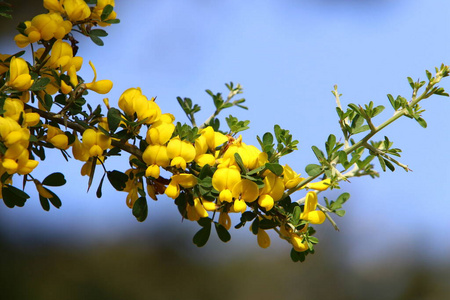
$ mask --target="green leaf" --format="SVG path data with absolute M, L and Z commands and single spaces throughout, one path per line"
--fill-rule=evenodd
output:
M 118 109 L 114 108 L 111 108 L 108 110 L 107 117 L 108 126 L 111 132 L 115 132 L 116 130 L 119 126 L 122 119 L 122 115 L 120 111 Z
M 49 175 L 42 181 L 42 185 L 53 186 L 61 186 L 65 184 L 66 182 L 65 178 L 63 174 L 58 172 L 56 172 Z
M 416 120 L 419 124 L 421 126 L 424 128 L 428 127 L 427 126 L 427 123 L 423 118 L 419 117 L 417 118 L 416 119 Z
M 102 196 L 102 187 L 104 180 L 106 174 L 104 173 L 101 179 L 98 187 L 96 193 L 97 198 L 101 198 Z
M 210 224 L 206 226 L 201 228 L 194 236 L 193 239 L 194 244 L 198 246 L 199 247 L 203 247 L 207 242 L 210 236 L 211 230 L 211 223 L 207 223 Z
M 148 215 L 148 207 L 147 202 L 145 197 L 139 197 L 135 202 L 133 206 L 132 211 L 133 214 L 139 222 L 144 222 Z
M 62 206 L 62 203 L 60 199 L 55 193 L 50 190 L 46 189 L 50 194 L 52 194 L 53 197 L 47 199 L 52 203 L 52 204 L 54 207 L 59 208 Z
M 305 167 L 305 169 L 306 173 L 310 176 L 316 176 L 322 173 L 322 167 L 320 165 L 314 164 L 310 164 Z
M 8 184 L 2 187 L 2 194 L 3 200 L 6 206 L 12 208 L 15 206 L 23 207 L 26 201 L 29 197 L 29 195 L 23 191 L 15 187 Z
M 101 19 L 101 21 L 106 21 L 106 20 L 110 15 L 113 11 L 114 7 L 111 5 L 109 4 L 105 6 L 100 17 Z
M 116 170 L 112 170 L 114 171 L 108 171 L 107 173 L 108 179 L 113 187 L 117 190 L 120 191 L 122 191 L 125 187 L 128 180 L 128 176 L 126 174 Z
M 236 162 L 241 170 L 241 173 L 242 171 L 245 175 L 247 169 L 244 164 L 240 155 L 236 152 L 235 154 L 234 152 L 234 157 Z
M 33 84 L 30 89 L 32 91 L 39 91 L 44 90 L 49 83 L 50 83 L 51 79 L 47 77 L 42 77 L 44 78 L 39 78 L 34 81 Z
M 40 203 L 42 207 L 45 211 L 49 211 L 50 209 L 50 205 L 48 199 L 40 195 L 39 196 Z
M 254 235 L 257 235 L 259 228 L 259 222 L 260 222 L 259 218 L 255 218 L 253 222 L 252 221 L 251 230 Z
M 344 210 L 339 210 L 335 212 L 337 216 L 338 215 L 339 217 L 343 217 L 345 215 L 346 211 Z
M 99 46 L 103 46 L 104 44 L 104 43 L 99 37 L 94 35 L 91 35 L 89 36 L 94 43 Z
M 314 146 L 311 147 L 315 155 L 319 161 L 325 160 L 325 158 L 323 153 L 318 147 Z
M 92 29 L 89 33 L 89 35 L 93 36 L 102 37 L 106 37 L 108 34 L 105 30 L 101 29 Z
M 229 232 L 224 226 L 220 224 L 215 222 L 215 228 L 218 236 L 222 242 L 228 242 L 231 238 L 231 236 Z
M 271 171 L 271 172 L 277 176 L 281 176 L 283 172 L 283 168 L 280 164 L 274 163 L 266 163 L 265 165 L 265 169 L 266 168 Z

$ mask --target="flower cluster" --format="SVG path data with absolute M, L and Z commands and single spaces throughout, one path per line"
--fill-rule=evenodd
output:
M 399 156 L 400 149 L 392 148 L 392 143 L 386 136 L 384 141 L 375 142 L 370 139 L 382 129 L 402 116 L 407 116 L 425 126 L 418 103 L 434 94 L 449 96 L 436 85 L 441 79 L 449 75 L 449 67 L 442 65 L 434 77 L 427 71 L 428 84 L 421 95 L 418 90 L 427 82 L 410 82 L 413 92 L 413 100 L 409 101 L 402 97 L 387 96 L 395 112 L 394 116 L 377 128 L 371 120 L 385 108 L 381 106 L 374 107 L 372 102 L 364 107 L 351 104 L 345 112 L 340 106 L 338 89 L 333 92 L 338 104 L 337 111 L 343 136 L 343 143 L 330 134 L 325 144 L 325 151 L 312 147 L 319 164 L 308 164 L 305 169 L 308 177 L 303 178 L 288 165 L 280 163 L 282 157 L 295 151 L 298 143 L 287 130 L 274 125 L 274 134 L 268 132 L 257 138 L 259 147 L 245 143 L 240 132 L 248 128 L 249 121 L 240 121 L 231 115 L 226 120 L 229 130 L 221 129 L 218 115 L 222 110 L 232 107 L 248 108 L 242 105 L 246 99 L 234 99 L 243 90 L 240 85 L 226 84 L 230 94 L 225 98 L 208 90 L 215 107 L 214 114 L 198 127 L 194 115 L 201 109 L 188 98 L 176 98 L 191 124 L 176 123 L 174 115 L 162 112 L 155 98 L 147 98 L 140 88 L 128 88 L 117 100 L 117 108 L 112 107 L 108 98 L 103 99 L 106 106 L 106 113 L 102 113 L 102 106 L 91 107 L 85 98 L 91 91 L 100 94 L 108 94 L 114 84 L 108 79 L 97 80 L 97 72 L 93 63 L 88 61 L 94 75 L 93 81 L 86 81 L 78 74 L 83 66 L 83 58 L 77 55 L 77 42 L 74 32 L 90 37 L 93 42 L 101 46 L 107 33 L 99 28 L 118 23 L 114 0 L 85 1 L 81 0 L 44 0 L 43 5 L 49 11 L 21 24 L 14 39 L 19 48 L 30 47 L 32 60 L 28 62 L 22 57 L 24 51 L 13 54 L 0 54 L 0 197 L 8 207 L 22 206 L 30 196 L 25 192 L 26 183 L 33 182 L 43 210 L 50 210 L 50 204 L 59 209 L 62 201 L 47 187 L 64 185 L 66 181 L 62 173 L 52 173 L 42 180 L 33 177 L 33 171 L 46 157 L 46 150 L 59 151 L 68 161 L 71 157 L 82 162 L 81 174 L 89 177 L 88 189 L 92 186 L 96 168 L 102 167 L 104 172 L 96 193 L 101 198 L 105 176 L 116 190 L 126 192 L 126 203 L 138 221 L 144 221 L 148 214 L 147 196 L 155 201 L 160 196 L 173 199 L 183 219 L 195 221 L 202 227 L 194 236 L 193 242 L 200 247 L 207 242 L 213 226 L 222 242 L 229 241 L 232 219 L 239 219 L 236 230 L 251 222 L 249 228 L 262 248 L 270 247 L 269 230 L 292 245 L 291 258 L 295 261 L 303 261 L 306 255 L 314 252 L 314 245 L 318 242 L 312 225 L 321 224 L 327 219 L 337 228 L 330 214 L 345 215 L 342 206 L 349 198 L 349 193 L 343 193 L 333 202 L 324 197 L 325 205 L 319 204 L 318 194 L 328 189 L 339 188 L 339 182 L 348 178 L 368 175 L 372 177 L 378 176 L 371 162 L 377 157 L 382 169 L 394 170 L 394 164 L 410 170 L 391 156 Z M 108 170 L 108 159 L 119 155 L 128 156 L 130 168 L 124 171 Z M 24 176 L 22 189 L 13 186 L 13 176 Z M 357 142 L 354 135 L 366 131 L 370 132 Z M 291 196 L 297 192 L 305 197 L 292 202 Z

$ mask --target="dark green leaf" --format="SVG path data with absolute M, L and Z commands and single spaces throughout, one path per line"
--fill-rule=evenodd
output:
M 89 33 L 91 36 L 106 37 L 108 34 L 105 30 L 101 29 L 92 29 Z
M 117 190 L 120 191 L 122 191 L 125 187 L 128 180 L 128 176 L 126 174 L 116 170 L 112 170 L 114 171 L 108 171 L 107 173 L 108 179 L 113 187 Z
M 231 238 L 231 236 L 229 232 L 224 226 L 220 224 L 215 222 L 215 228 L 218 235 L 218 236 L 222 242 L 228 242 Z
M 145 197 L 139 197 L 135 202 L 133 206 L 132 211 L 133 214 L 139 222 L 144 222 L 148 215 L 148 207 L 147 202 Z
M 47 176 L 42 182 L 43 185 L 52 186 L 61 186 L 65 184 L 66 182 L 65 178 L 63 174 L 58 172 L 56 172 Z
M 105 6 L 100 17 L 101 17 L 101 21 L 103 21 L 107 20 L 110 15 L 113 11 L 114 7 L 111 5 L 109 4 Z
M 52 203 L 52 204 L 54 207 L 59 208 L 61 207 L 62 203 L 59 197 L 53 192 L 45 188 L 50 194 L 52 194 L 53 197 L 47 199 Z
M 115 132 L 119 125 L 122 119 L 122 117 L 121 113 L 118 109 L 114 108 L 110 108 L 108 111 L 107 116 L 108 126 L 111 132 Z
M 193 239 L 194 244 L 198 246 L 199 247 L 203 247 L 207 242 L 209 238 L 211 231 L 211 223 L 209 223 L 209 226 L 202 227 L 194 236 Z
M 15 206 L 19 206 L 20 207 L 24 206 L 24 205 L 26 201 L 29 197 L 29 195 L 23 191 L 13 186 L 9 185 L 4 185 L 2 188 L 2 195 L 4 202 L 7 206 L 11 208 Z
M 97 198 L 101 198 L 102 196 L 102 187 L 104 180 L 106 174 L 104 173 L 102 177 L 98 187 L 96 193 Z
M 40 203 L 42 207 L 45 211 L 49 211 L 50 209 L 50 205 L 48 199 L 40 195 L 39 194 Z
M 104 44 L 104 43 L 98 36 L 90 35 L 91 40 L 97 45 L 99 46 L 103 46 Z

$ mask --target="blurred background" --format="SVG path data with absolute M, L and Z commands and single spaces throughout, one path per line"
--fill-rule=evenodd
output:
M 67 186 L 54 190 L 63 201 L 63 207 L 44 212 L 34 192 L 24 207 L 11 209 L 0 204 L 0 287 L 7 299 L 288 299 L 446 299 L 450 292 L 450 206 L 447 152 L 449 148 L 449 98 L 435 96 L 423 103 L 428 129 L 423 129 L 410 119 L 400 120 L 379 136 L 387 135 L 396 146 L 404 150 L 401 161 L 409 165 L 413 172 L 382 173 L 380 179 L 356 178 L 338 190 L 323 194 L 331 200 L 344 191 L 352 195 L 346 205 L 347 215 L 337 221 L 341 232 L 335 232 L 329 222 L 316 227 L 320 241 L 315 253 L 303 263 L 292 263 L 289 257 L 290 246 L 272 234 L 272 247 L 261 250 L 247 228 L 231 230 L 232 240 L 225 244 L 213 235 L 206 247 L 198 248 L 191 241 L 199 225 L 181 219 L 172 200 L 164 197 L 149 203 L 149 218 L 139 224 L 125 205 L 125 194 L 104 186 L 102 199 L 95 198 L 99 175 L 87 194 L 87 179 L 79 175 L 82 162 L 67 163 L 58 155 L 40 164 L 37 179 L 57 171 L 65 173 L 68 180 Z M 385 94 L 409 96 L 412 92 L 405 78 L 426 79 L 424 71 L 449 62 L 450 38 L 448 20 L 450 2 L 443 0 L 310 0 L 216 1 L 208 0 L 117 1 L 116 10 L 122 24 L 109 27 L 104 47 L 98 47 L 86 38 L 80 38 L 80 55 L 85 59 L 81 74 L 87 81 L 94 76 L 87 63 L 90 59 L 96 66 L 99 79 L 111 79 L 115 86 L 108 96 L 113 107 L 121 94 L 128 87 L 141 87 L 147 97 L 156 96 L 162 111 L 173 113 L 179 122 L 187 122 L 176 101 L 176 96 L 189 97 L 202 106 L 198 119 L 205 119 L 212 113 L 213 105 L 205 89 L 226 94 L 225 82 L 242 83 L 248 111 L 235 109 L 223 112 L 222 118 L 231 114 L 242 120 L 249 119 L 251 129 L 243 133 L 244 142 L 257 145 L 256 136 L 272 130 L 275 123 L 289 130 L 299 142 L 299 150 L 282 160 L 303 174 L 305 165 L 316 162 L 310 146 L 316 145 L 321 148 L 330 132 L 340 137 L 332 91 L 334 83 L 339 86 L 343 104 L 373 102 L 386 106 L 379 123 L 393 114 Z M 13 21 L 1 20 L 1 53 L 16 53 L 18 49 L 12 40 L 15 26 L 21 21 L 30 19 L 37 13 L 45 12 L 40 1 L 11 0 L 15 10 Z M 127 167 L 126 159 L 109 160 L 107 167 L 124 171 Z M 93 104 L 102 102 L 101 95 L 90 94 Z M 441 83 L 449 91 L 450 85 L 448 79 Z M 28 48 L 25 58 L 30 59 Z

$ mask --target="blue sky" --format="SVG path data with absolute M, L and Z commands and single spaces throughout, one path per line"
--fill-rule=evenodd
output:
M 213 105 L 204 90 L 209 89 L 215 92 L 226 92 L 224 83 L 231 81 L 242 84 L 249 111 L 233 110 L 224 113 L 251 120 L 251 129 L 243 133 L 245 142 L 257 145 L 255 137 L 273 129 L 274 123 L 289 130 L 300 142 L 298 151 L 282 160 L 303 174 L 305 165 L 316 162 L 310 146 L 322 146 L 330 132 L 341 138 L 336 117 L 334 97 L 331 93 L 334 84 L 338 84 L 344 105 L 352 102 L 361 104 L 373 101 L 386 107 L 378 124 L 393 114 L 385 94 L 410 96 L 411 92 L 405 77 L 425 78 L 424 71 L 449 62 L 450 47 L 448 25 L 449 2 L 444 0 L 388 1 L 286 1 L 166 1 L 134 1 L 123 6 L 117 1 L 117 12 L 122 24 L 109 27 L 104 47 L 98 47 L 86 40 L 81 40 L 79 54 L 85 58 L 82 76 L 89 79 L 93 76 L 87 63 L 90 59 L 96 64 L 99 79 L 111 79 L 115 85 L 109 96 L 111 104 L 116 106 L 118 97 L 126 88 L 139 86 L 148 97 L 155 96 L 163 111 L 173 113 L 179 122 L 187 122 L 176 102 L 176 96 L 189 97 L 203 107 L 198 119 L 206 119 L 212 111 Z M 379 179 L 360 178 L 342 186 L 342 192 L 349 191 L 352 196 L 346 207 L 347 215 L 339 221 L 342 231 L 336 234 L 338 238 L 348 242 L 347 258 L 362 261 L 379 259 L 393 249 L 412 256 L 425 250 L 428 258 L 449 258 L 450 242 L 448 238 L 450 201 L 448 186 L 450 182 L 446 173 L 446 149 L 450 147 L 449 128 L 450 98 L 435 97 L 423 103 L 429 128 L 425 130 L 409 119 L 401 120 L 380 134 L 389 136 L 396 146 L 404 150 L 401 161 L 409 165 L 413 172 L 382 173 Z M 71 183 L 58 191 L 64 203 L 60 210 L 43 211 L 37 201 L 30 199 L 24 208 L 0 208 L 3 228 L 15 228 L 25 236 L 36 233 L 50 232 L 55 236 L 73 235 L 95 240 L 107 240 L 139 230 L 156 227 L 167 217 L 181 226 L 176 208 L 169 198 L 150 203 L 149 219 L 143 224 L 138 224 L 125 204 L 125 194 L 105 189 L 103 199 L 96 199 L 94 190 L 86 194 L 87 179 L 78 175 L 81 163 L 65 164 L 61 158 L 42 165 L 43 175 L 57 170 L 67 173 Z M 109 167 L 125 170 L 127 162 L 115 161 Z M 233 232 L 233 237 L 248 237 L 248 231 L 241 233 Z M 102 97 L 93 94 L 92 101 L 100 103 Z M 12 43 L 5 52 L 13 53 L 16 49 Z M 450 80 L 441 83 L 450 90 Z M 288 247 L 279 241 L 280 246 L 286 251 Z M 330 192 L 330 198 L 338 193 Z M 235 243 L 228 247 L 240 247 Z

